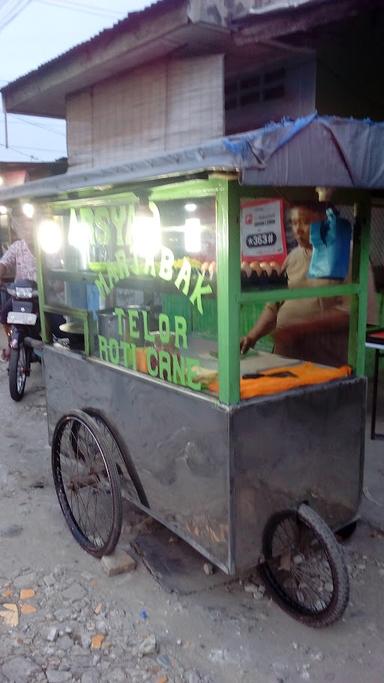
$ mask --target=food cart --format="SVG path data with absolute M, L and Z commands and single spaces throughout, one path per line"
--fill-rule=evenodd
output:
M 55 488 L 69 529 L 84 549 L 97 557 L 112 552 L 120 535 L 123 497 L 154 517 L 225 572 L 232 575 L 258 566 L 274 598 L 295 617 L 314 626 L 330 624 L 342 615 L 348 600 L 348 575 L 340 548 L 332 532 L 355 521 L 362 489 L 366 388 L 364 361 L 370 196 L 366 179 L 361 176 L 361 191 L 346 158 L 356 152 L 360 140 L 373 145 L 363 122 L 346 122 L 354 127 L 353 148 L 340 157 L 339 120 L 312 119 L 243 135 L 122 167 L 66 174 L 3 194 L 1 200 L 10 206 L 27 198 L 36 206 L 39 290 L 49 433 Z M 267 301 L 345 296 L 351 298 L 349 369 L 311 366 L 314 373 L 297 381 L 297 359 L 279 357 L 266 345 L 240 358 L 239 339 Z M 275 265 L 285 254 L 285 202 L 314 199 L 316 184 L 337 187 L 335 202 L 355 209 L 351 282 L 291 290 Z M 246 248 L 265 247 L 277 260 L 248 282 L 240 267 Z M 266 229 L 259 230 L 243 216 L 248 207 L 263 207 Z M 65 316 L 61 339 L 52 336 L 48 317 L 53 313 Z M 278 384 L 260 394 L 257 380 L 266 376 Z M 317 165 L 308 151 L 309 142 L 319 150 Z M 384 186 L 383 177 L 375 176 L 376 187 Z M 263 230 L 275 238 L 258 239 Z

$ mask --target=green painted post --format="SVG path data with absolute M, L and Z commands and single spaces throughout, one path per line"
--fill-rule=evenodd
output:
M 230 181 L 222 179 L 217 194 L 217 272 L 218 340 L 219 396 L 220 402 L 227 405 L 239 403 L 240 398 L 240 387 L 239 312 L 240 284 L 240 229 L 239 225 L 240 213 L 239 187 L 237 181 Z
M 359 283 L 359 293 L 352 297 L 350 313 L 349 346 L 349 362 L 354 368 L 357 375 L 362 377 L 365 373 L 365 346 L 367 315 L 368 291 L 369 250 L 370 240 L 370 201 L 368 199 L 355 205 L 355 218 L 352 269 L 352 280 Z

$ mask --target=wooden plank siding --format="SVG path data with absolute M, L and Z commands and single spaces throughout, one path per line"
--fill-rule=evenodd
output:
M 67 126 L 69 167 L 75 170 L 88 167 L 107 166 L 123 161 L 132 161 L 195 144 L 224 135 L 224 71 L 222 54 L 202 57 L 174 60 L 165 60 L 141 67 L 121 76 L 97 84 L 86 91 L 69 96 L 67 100 Z

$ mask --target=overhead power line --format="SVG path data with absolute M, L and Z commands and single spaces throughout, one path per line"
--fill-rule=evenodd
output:
M 62 137 L 66 137 L 66 134 L 61 131 L 56 130 L 45 125 L 32 121 L 26 120 L 20 116 L 15 115 L 13 114 L 9 114 L 10 120 L 11 121 L 15 119 L 21 122 L 26 125 L 31 125 L 61 136 Z
M 54 5 L 69 10 L 73 10 L 96 16 L 118 18 L 122 17 L 125 13 L 124 11 L 118 12 L 112 10 L 108 8 L 74 0 L 36 0 L 38 3 L 50 6 Z
M 0 32 L 10 23 L 30 4 L 31 0 L 13 0 L 11 7 L 2 17 L 0 13 Z
M 19 145 L 13 145 L 11 149 L 18 150 L 22 149 L 25 150 L 32 150 L 44 152 L 49 152 L 57 154 L 63 154 L 63 150 L 62 149 L 42 148 L 33 146 Z
M 6 148 L 4 149 L 9 149 L 14 151 L 22 156 L 26 157 L 35 161 L 39 161 L 41 160 L 37 157 L 31 154 L 28 154 L 21 152 L 17 149 L 12 146 L 6 145 L 2 143 L 0 143 L 0 146 Z
M 19 0 L 0 0 L 0 11 L 5 10 L 5 12 L 13 11 L 15 3 L 19 2 L 17 1 Z

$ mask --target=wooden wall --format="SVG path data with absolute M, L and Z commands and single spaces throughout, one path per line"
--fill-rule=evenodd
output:
M 83 92 L 71 95 L 67 101 L 67 129 L 69 166 L 73 169 L 111 165 L 150 157 L 163 152 L 194 145 L 224 134 L 223 56 L 219 55 L 156 62 L 102 82 Z

